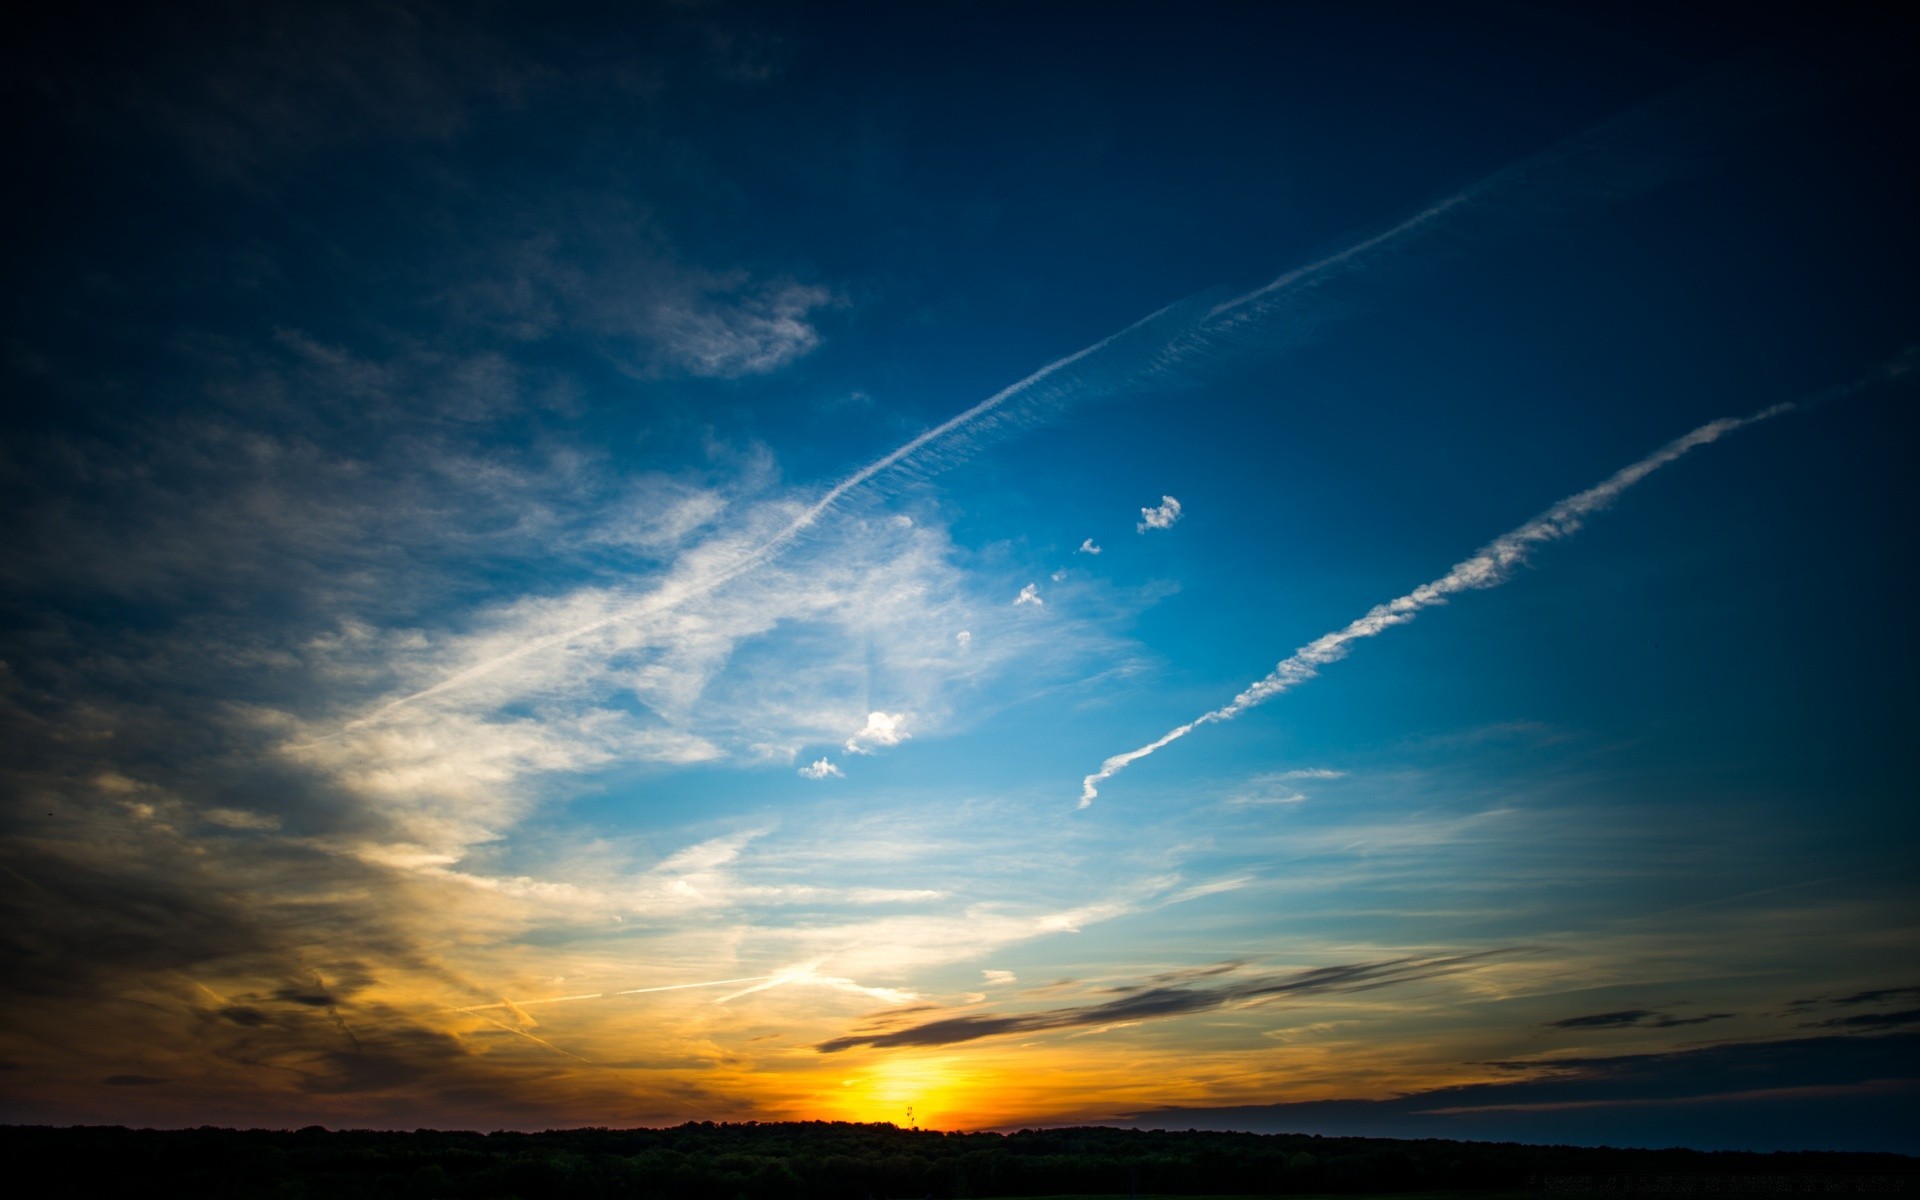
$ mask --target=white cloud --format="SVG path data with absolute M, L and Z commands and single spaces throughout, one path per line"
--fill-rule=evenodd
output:
M 1017 978 L 1015 972 L 999 969 L 986 969 L 981 972 L 985 981 L 989 986 L 1007 986 L 1016 982 Z
M 968 630 L 962 630 L 955 634 L 955 640 L 959 648 L 964 650 L 970 647 L 972 639 L 972 633 Z
M 1496 587 L 1505 582 L 1537 546 L 1567 538 L 1582 528 L 1585 518 L 1610 506 L 1618 496 L 1648 475 L 1698 447 L 1715 441 L 1725 434 L 1794 410 L 1795 404 L 1780 403 L 1741 418 L 1724 418 L 1702 425 L 1592 487 L 1560 501 L 1544 513 L 1492 541 L 1437 580 L 1422 585 L 1407 594 L 1377 606 L 1342 629 L 1330 632 L 1296 651 L 1227 704 L 1172 729 L 1154 742 L 1104 760 L 1098 771 L 1085 777 L 1079 807 L 1087 807 L 1097 795 L 1097 785 L 1141 758 L 1149 756 L 1202 725 L 1229 720 L 1279 694 L 1317 676 L 1320 667 L 1347 657 L 1353 643 L 1414 620 L 1423 609 L 1446 603 L 1449 596 L 1466 591 Z
M 1160 506 L 1140 509 L 1142 518 L 1136 527 L 1138 532 L 1143 533 L 1150 529 L 1168 529 L 1182 517 L 1182 504 L 1172 495 L 1163 495 Z
M 809 765 L 798 769 L 798 774 L 806 778 L 816 780 L 823 780 L 830 777 L 843 777 L 843 771 L 827 758 L 823 757 Z
M 1098 546 L 1090 537 L 1083 540 L 1076 553 L 1092 555 L 1098 555 L 1102 553 L 1102 548 Z
M 685 295 L 662 304 L 653 315 L 654 334 L 664 351 L 692 374 L 731 377 L 770 372 L 808 353 L 820 343 L 820 335 L 809 319 L 814 310 L 832 304 L 834 294 L 824 287 L 788 282 L 766 285 L 748 294 L 731 296 Z
M 903 727 L 907 714 L 890 714 L 879 711 L 869 712 L 865 727 L 853 734 L 845 743 L 846 752 L 856 754 L 872 754 L 875 748 L 895 746 L 910 737 Z
M 1029 605 L 1039 607 L 1044 606 L 1044 600 L 1040 597 L 1037 584 L 1030 582 L 1021 589 L 1014 601 L 1014 606 Z
M 1051 574 L 1050 579 L 1054 582 L 1061 582 L 1065 580 L 1067 574 L 1064 568 L 1057 570 Z

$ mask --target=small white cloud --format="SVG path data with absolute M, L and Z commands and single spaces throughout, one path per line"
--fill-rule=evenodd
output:
M 1076 552 L 1081 554 L 1096 555 L 1102 554 L 1102 549 L 1098 544 L 1097 546 L 1090 537 L 1083 540 Z
M 985 1001 L 987 997 L 985 993 L 975 992 L 967 992 L 962 995 L 966 1004 L 977 1004 Z
M 955 634 L 956 643 L 960 649 L 965 650 L 970 646 L 972 639 L 972 635 L 970 631 L 966 630 L 962 630 Z
M 985 969 L 982 973 L 986 983 L 991 986 L 1006 986 L 1015 983 L 1017 978 L 1014 972 L 1000 969 Z
M 1167 529 L 1179 520 L 1182 514 L 1182 506 L 1177 499 L 1169 495 L 1163 495 L 1161 504 L 1156 507 L 1141 509 L 1142 520 L 1137 524 L 1137 531 L 1143 533 L 1150 529 Z
M 874 711 L 869 713 L 866 726 L 852 735 L 845 744 L 845 751 L 855 754 L 872 754 L 877 747 L 891 747 L 910 737 L 903 727 L 907 715 Z
M 798 769 L 798 774 L 808 779 L 821 780 L 831 777 L 843 777 L 843 772 L 839 767 L 823 756 L 810 765 Z
M 892 519 L 892 523 L 899 528 L 911 528 L 915 525 L 912 517 L 904 514 L 897 514 Z
M 1055 582 L 1061 582 L 1065 580 L 1067 571 L 1063 568 L 1057 570 L 1051 574 L 1050 579 Z
M 1039 595 L 1037 584 L 1030 582 L 1022 588 L 1013 603 L 1017 606 L 1030 604 L 1037 607 L 1044 606 L 1044 601 Z

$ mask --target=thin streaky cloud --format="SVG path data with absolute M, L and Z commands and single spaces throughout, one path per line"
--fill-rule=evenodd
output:
M 614 996 L 643 994 L 713 987 L 754 982 L 771 978 L 769 974 L 671 985 L 661 985 L 607 992 L 601 992 L 523 1000 L 504 1000 L 497 1003 L 451 1008 L 442 1011 L 452 1012 L 475 1013 L 499 1008 L 520 1009 L 533 1006 L 598 999 Z
M 1598 485 L 1564 499 L 1545 512 L 1495 540 L 1442 576 L 1396 599 L 1377 605 L 1361 618 L 1306 645 L 1223 706 L 1172 729 L 1154 741 L 1104 760 L 1099 770 L 1085 777 L 1078 807 L 1084 809 L 1098 796 L 1098 785 L 1140 759 L 1145 758 L 1204 725 L 1228 720 L 1316 676 L 1320 668 L 1347 656 L 1353 643 L 1414 619 L 1424 609 L 1445 603 L 1452 594 L 1495 587 L 1507 581 L 1535 547 L 1569 537 L 1580 529 L 1585 518 L 1610 506 L 1621 494 L 1653 472 L 1735 430 L 1859 390 L 1876 378 L 1889 378 L 1905 372 L 1904 357 L 1863 378 L 1823 392 L 1805 401 L 1776 404 L 1744 417 L 1720 419 L 1706 423 L 1621 470 Z
M 1268 975 L 1239 980 L 1214 987 L 1188 987 L 1184 976 L 1154 985 L 1123 989 L 1119 998 L 1098 1003 L 1017 1014 L 971 1013 L 888 1031 L 854 1033 L 817 1044 L 814 1048 L 821 1053 L 834 1053 L 858 1047 L 885 1048 L 953 1045 L 995 1036 L 1024 1035 L 1070 1029 L 1101 1028 L 1150 1019 L 1178 1017 L 1287 996 L 1309 996 L 1361 992 L 1452 975 L 1471 970 L 1486 959 L 1512 952 L 1501 949 L 1448 956 L 1412 957 L 1310 968 L 1283 975 Z M 1226 974 L 1234 967 L 1202 969 L 1200 976 Z

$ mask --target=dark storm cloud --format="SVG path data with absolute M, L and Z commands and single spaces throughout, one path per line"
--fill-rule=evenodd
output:
M 1381 1100 L 1337 1100 L 1226 1108 L 1171 1108 L 1136 1114 L 1123 1123 L 1144 1128 L 1189 1128 L 1422 1138 L 1435 1137 L 1658 1147 L 1684 1144 L 1698 1148 L 1920 1150 L 1920 1033 L 1874 1036 L 1828 1036 L 1766 1042 L 1744 1042 L 1654 1054 L 1557 1058 L 1490 1064 L 1530 1073 L 1534 1078 L 1433 1089 Z
M 1634 1009 L 1576 1016 L 1545 1023 L 1547 1028 L 1566 1029 L 1598 1029 L 1635 1027 L 1654 1028 L 1669 1028 L 1701 1024 L 1736 1016 L 1732 1013 L 1712 1013 L 1691 1017 L 1679 1017 L 1650 1010 Z
M 818 1044 L 815 1049 L 828 1054 L 864 1045 L 877 1048 L 957 1044 L 993 1036 L 1034 1033 L 1180 1016 L 1216 1009 L 1233 1003 L 1293 995 L 1307 995 L 1363 991 L 1458 973 L 1504 950 L 1446 957 L 1406 958 L 1314 968 L 1287 975 L 1262 976 L 1206 989 L 1159 984 L 1110 989 L 1124 993 L 1119 998 L 1101 1003 L 1022 1014 L 982 1014 L 947 1018 L 885 1033 L 855 1033 Z M 1234 969 L 1229 965 L 1157 978 L 1209 977 Z

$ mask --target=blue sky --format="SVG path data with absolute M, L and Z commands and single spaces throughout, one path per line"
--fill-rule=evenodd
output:
M 1092 1120 L 1661 1144 L 1912 1149 L 1915 1017 L 1910 589 L 1916 273 L 1911 82 L 1875 16 L 1466 5 L 807 7 L 713 3 L 588 10 L 306 7 L 49 17 L 9 52 L 15 253 L 7 307 L 4 859 L 10 934 L 0 1113 L 10 1120 L 512 1127 L 822 1117 L 977 1127 Z

